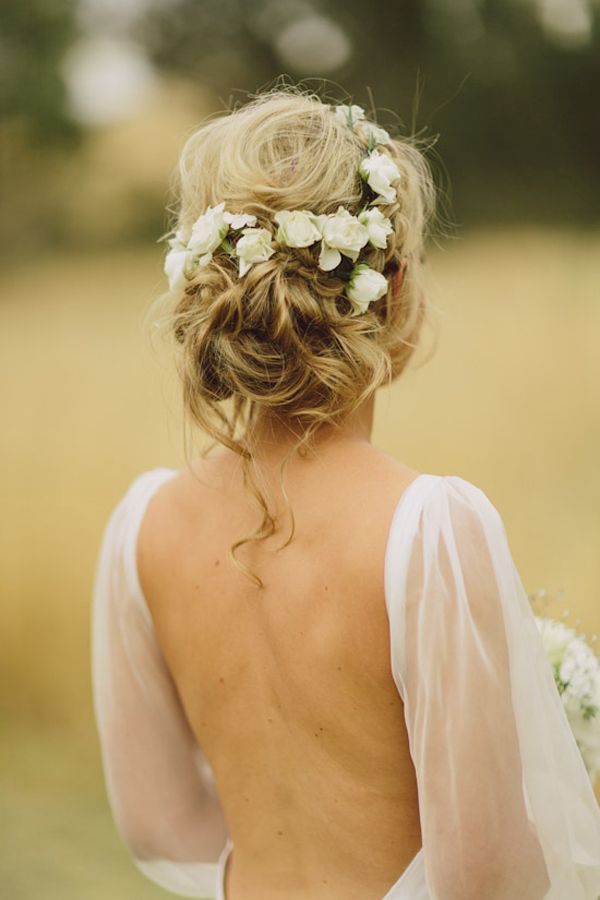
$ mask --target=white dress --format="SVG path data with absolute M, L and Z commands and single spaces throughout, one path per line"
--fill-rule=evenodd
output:
M 389 621 L 392 674 L 403 703 L 411 755 L 417 776 L 422 847 L 382 900 L 596 900 L 600 895 L 600 809 L 561 703 L 525 591 L 512 558 L 501 516 L 483 491 L 461 477 L 423 474 L 414 479 L 399 498 L 390 527 L 385 562 L 385 599 Z M 226 859 L 232 847 L 210 768 L 190 729 L 157 642 L 135 565 L 138 528 L 151 495 L 177 470 L 158 468 L 138 475 L 111 514 L 103 536 L 94 585 L 92 628 L 92 673 L 94 704 L 108 797 L 116 826 L 139 869 L 153 881 L 179 896 L 222 899 Z

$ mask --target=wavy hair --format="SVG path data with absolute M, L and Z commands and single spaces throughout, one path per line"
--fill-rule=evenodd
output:
M 175 342 L 185 412 L 204 432 L 239 455 L 243 464 L 244 482 L 257 501 L 262 519 L 253 533 L 237 540 L 229 550 L 233 561 L 260 587 L 263 582 L 236 556 L 239 546 L 274 535 L 277 525 L 253 467 L 256 425 L 269 420 L 294 426 L 302 437 L 281 464 L 280 477 L 284 498 L 283 470 L 292 453 L 308 449 L 320 425 L 339 424 L 382 386 L 401 375 L 416 348 L 426 310 L 423 276 L 424 243 L 434 211 L 434 190 L 430 167 L 416 139 L 396 137 L 378 149 L 392 158 L 400 172 L 396 201 L 380 207 L 394 225 L 385 250 L 367 247 L 360 258 L 391 281 L 389 291 L 359 316 L 350 316 L 344 281 L 334 273 L 320 270 L 312 248 L 294 248 L 275 243 L 276 251 L 268 260 L 257 263 L 240 279 L 235 261 L 224 253 L 196 271 L 183 290 L 166 296 L 168 304 L 164 322 Z M 368 149 L 365 128 L 350 128 L 334 115 L 332 106 L 298 87 L 284 86 L 260 93 L 244 106 L 218 115 L 200 125 L 187 140 L 180 156 L 176 192 L 176 227 L 187 231 L 208 206 L 225 201 L 227 210 L 255 214 L 258 225 L 276 233 L 273 215 L 283 209 L 308 209 L 318 214 L 334 213 L 341 204 L 356 215 L 364 202 L 364 185 L 358 168 Z M 400 290 L 392 291 L 391 279 L 400 268 L 403 274 Z M 292 540 L 295 520 L 288 504 L 292 524 L 285 546 Z

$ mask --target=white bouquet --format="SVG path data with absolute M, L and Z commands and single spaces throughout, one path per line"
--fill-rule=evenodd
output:
M 577 631 L 561 622 L 543 615 L 534 615 L 548 657 L 567 717 L 582 755 L 587 770 L 593 784 L 600 773 L 600 660 L 592 648 Z M 545 590 L 530 596 L 532 603 L 539 598 L 545 598 Z M 568 611 L 563 611 L 563 618 L 568 617 Z M 590 641 L 595 643 L 596 635 Z

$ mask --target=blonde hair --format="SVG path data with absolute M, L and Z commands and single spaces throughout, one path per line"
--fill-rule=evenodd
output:
M 402 268 L 404 275 L 399 292 L 390 289 L 362 315 L 350 316 L 342 278 L 318 268 L 313 250 L 277 245 L 277 252 L 239 277 L 236 262 L 225 254 L 214 256 L 209 265 L 199 268 L 183 290 L 172 298 L 166 322 L 179 347 L 178 364 L 186 413 L 204 432 L 242 457 L 245 481 L 261 508 L 262 520 L 254 533 L 233 543 L 230 556 L 260 587 L 263 583 L 236 557 L 236 549 L 248 541 L 262 540 L 276 532 L 276 522 L 252 472 L 254 426 L 267 419 L 295 425 L 303 436 L 293 450 L 310 447 L 312 438 L 321 424 L 339 424 L 383 385 L 402 373 L 415 349 L 427 307 L 421 278 L 425 235 L 434 207 L 434 190 L 428 162 L 414 139 L 396 138 L 378 150 L 391 156 L 400 172 L 396 200 L 382 208 L 394 227 L 385 250 L 370 248 L 364 262 L 387 277 Z M 181 154 L 178 173 L 176 227 L 188 232 L 207 207 L 226 201 L 226 210 L 256 215 L 258 225 L 274 232 L 273 215 L 280 209 L 305 209 L 320 214 L 334 213 L 341 204 L 356 215 L 363 203 L 363 184 L 358 169 L 367 151 L 367 134 L 344 124 L 318 96 L 289 85 L 265 91 L 238 109 L 221 114 L 201 125 L 188 139 Z

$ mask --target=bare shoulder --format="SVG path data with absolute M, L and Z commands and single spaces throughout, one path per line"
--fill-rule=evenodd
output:
M 153 494 L 148 504 L 141 524 L 139 539 L 140 543 L 151 543 L 157 529 L 163 532 L 171 532 L 176 520 L 182 516 L 191 499 L 204 492 L 210 494 L 223 489 L 228 482 L 230 473 L 225 470 L 222 458 L 218 455 L 205 458 L 199 457 L 190 465 L 178 470 L 173 477 L 168 478 Z
M 198 515 L 198 511 L 215 505 L 215 496 L 220 494 L 230 483 L 233 464 L 224 465 L 220 454 L 206 458 L 198 458 L 194 463 L 179 470 L 160 485 L 150 498 L 139 526 L 136 557 L 139 578 L 146 598 L 153 592 L 149 589 L 163 576 L 167 577 L 172 569 L 176 549 L 181 548 L 192 526 L 197 530 L 208 518 Z
M 357 494 L 363 492 L 374 498 L 393 498 L 422 473 L 369 443 L 358 443 L 350 449 L 346 449 L 335 458 L 332 468 L 333 482 L 335 486 L 339 482 L 352 485 Z
M 172 557 L 172 548 L 179 542 L 182 514 L 182 501 L 186 492 L 186 483 L 189 476 L 186 470 L 178 470 L 174 475 L 159 485 L 150 498 L 139 525 L 136 546 L 136 562 L 139 580 L 145 597 L 148 603 L 154 594 L 154 587 L 160 573 L 169 571 L 169 561 Z
M 392 485 L 400 485 L 407 484 L 423 473 L 415 469 L 384 451 L 370 444 L 361 445 L 361 450 L 374 476 L 384 478 Z
M 347 548 L 343 555 L 353 559 L 360 548 L 360 559 L 376 561 L 380 558 L 394 510 L 403 492 L 421 473 L 370 444 L 370 442 L 328 448 L 309 460 L 300 461 L 286 472 L 286 486 L 295 514 L 298 534 L 324 535 L 324 542 L 333 534 Z M 199 458 L 162 484 L 151 498 L 140 526 L 137 545 L 137 563 L 140 582 L 146 598 L 161 593 L 160 587 L 167 584 L 185 555 L 185 548 L 201 548 L 225 546 L 255 527 L 253 508 L 243 484 L 240 461 L 228 451 L 217 451 L 209 456 Z
M 370 552 L 376 565 L 385 544 L 393 514 L 404 492 L 413 481 L 423 473 L 370 444 L 360 444 L 341 461 L 337 477 L 331 476 L 332 506 L 342 508 L 351 533 L 355 535 L 363 550 L 363 559 L 368 558 Z
M 408 485 L 422 473 L 367 442 L 341 448 L 335 447 L 317 455 L 313 459 L 299 463 L 297 469 L 289 468 L 287 476 L 292 492 L 296 483 L 300 495 L 309 497 L 314 486 L 323 506 L 328 493 L 333 500 L 336 495 L 341 502 L 346 497 L 351 504 L 370 498 L 369 506 L 375 509 L 381 504 L 385 507 L 394 502 Z M 167 538 L 176 538 L 178 527 L 190 516 L 197 520 L 198 506 L 212 507 L 241 500 L 244 492 L 242 483 L 243 479 L 240 460 L 231 452 L 218 450 L 211 455 L 198 458 L 160 486 L 151 499 L 141 524 L 139 538 L 140 556 L 155 549 Z

